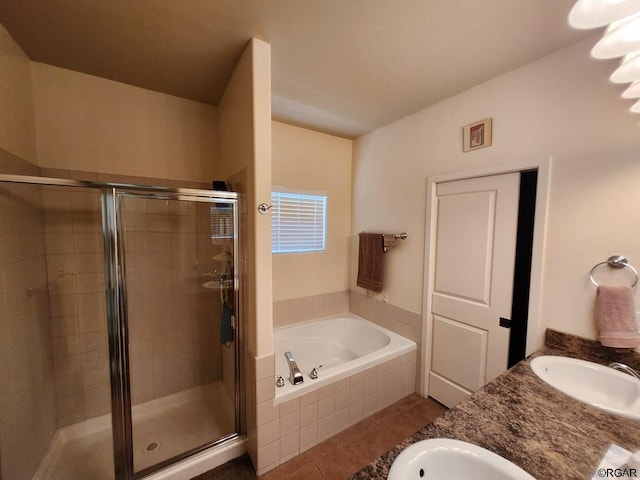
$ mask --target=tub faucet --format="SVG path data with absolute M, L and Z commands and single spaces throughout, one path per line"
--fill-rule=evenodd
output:
M 617 362 L 612 362 L 614 363 L 609 364 L 609 367 L 623 372 L 628 374 L 638 379 L 640 379 L 640 374 L 637 372 L 632 368 L 625 364 Z
M 290 373 L 290 380 L 293 385 L 300 384 L 304 382 L 304 378 L 297 365 L 291 353 L 287 351 L 284 354 L 288 364 Z

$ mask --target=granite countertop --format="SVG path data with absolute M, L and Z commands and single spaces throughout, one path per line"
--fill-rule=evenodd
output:
M 565 480 L 583 480 L 591 478 L 611 443 L 630 451 L 640 449 L 640 422 L 611 415 L 569 397 L 544 382 L 533 373 L 529 365 L 531 359 L 540 355 L 558 355 L 574 357 L 605 364 L 618 360 L 640 370 L 640 356 L 635 352 L 619 354 L 612 349 L 601 347 L 599 343 L 549 330 L 546 336 L 546 346 L 495 379 L 440 417 L 351 477 L 351 480 L 386 479 L 390 466 L 401 451 L 415 442 L 430 438 L 452 438 L 475 444 L 494 452 L 516 464 L 538 479 L 561 478 Z

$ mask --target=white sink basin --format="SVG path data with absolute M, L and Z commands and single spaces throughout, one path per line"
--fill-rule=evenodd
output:
M 632 376 L 605 366 L 582 360 L 559 356 L 541 356 L 533 359 L 530 363 L 531 368 L 536 375 L 551 386 L 576 399 L 600 409 L 630 419 L 640 420 L 640 381 Z
M 403 480 L 407 479 L 426 480 L 536 480 L 532 476 L 514 464 L 494 453 L 481 447 L 472 444 L 457 440 L 436 438 L 420 441 L 406 448 L 395 460 L 389 472 L 388 480 Z

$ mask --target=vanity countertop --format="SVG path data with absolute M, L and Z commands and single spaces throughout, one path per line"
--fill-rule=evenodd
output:
M 449 438 L 461 440 L 481 446 L 498 454 L 519 466 L 538 479 L 561 478 L 565 480 L 583 480 L 591 478 L 611 443 L 630 451 L 640 449 L 640 422 L 611 415 L 576 400 L 558 391 L 538 378 L 529 367 L 530 359 L 540 355 L 560 355 L 583 359 L 605 364 L 614 361 L 623 362 L 638 370 L 640 366 L 640 356 L 635 352 L 620 354 L 600 346 L 597 342 L 548 330 L 546 337 L 546 346 L 498 377 L 412 436 L 404 441 L 352 476 L 351 480 L 386 479 L 393 460 L 409 445 L 428 438 Z

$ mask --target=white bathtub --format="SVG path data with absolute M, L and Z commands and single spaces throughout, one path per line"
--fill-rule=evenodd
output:
M 283 377 L 285 386 L 276 389 L 274 404 L 279 404 L 382 363 L 416 350 L 416 343 L 410 340 L 351 313 L 345 313 L 315 320 L 311 322 L 274 329 L 274 347 L 276 374 Z M 287 351 L 291 353 L 304 377 L 304 384 L 292 385 L 289 379 L 289 369 L 284 355 Z M 318 379 L 310 379 L 309 374 L 315 366 L 318 373 Z

